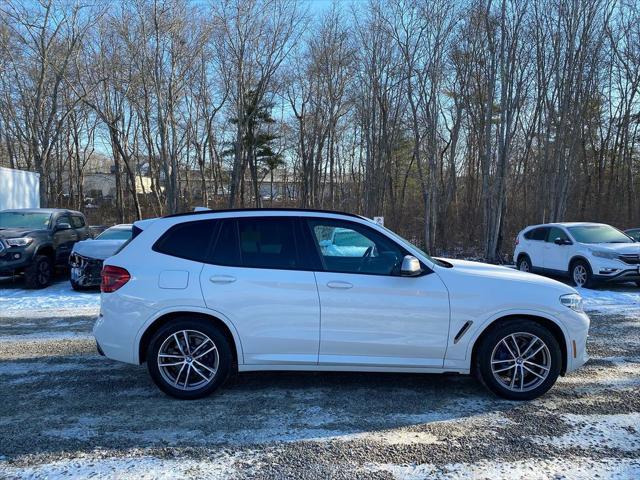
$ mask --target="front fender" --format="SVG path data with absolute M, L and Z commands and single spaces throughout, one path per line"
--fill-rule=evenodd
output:
M 497 321 L 504 318 L 511 317 L 538 317 L 549 321 L 558 326 L 563 335 L 565 344 L 565 351 L 570 352 L 569 338 L 570 338 L 568 330 L 558 318 L 552 314 L 546 311 L 531 309 L 507 309 L 492 313 L 490 316 L 480 320 L 474 320 L 473 323 L 466 333 L 461 337 L 457 343 L 454 343 L 455 336 L 458 332 L 452 331 L 450 337 L 444 364 L 444 368 L 461 369 L 469 372 L 471 368 L 471 361 L 473 349 L 478 339 L 484 331 Z

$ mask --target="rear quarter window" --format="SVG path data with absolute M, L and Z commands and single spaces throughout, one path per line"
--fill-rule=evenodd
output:
M 184 222 L 170 227 L 155 243 L 152 248 L 156 252 L 180 258 L 201 262 L 205 262 L 207 259 L 212 238 L 217 225 L 216 220 L 202 220 L 200 221 Z

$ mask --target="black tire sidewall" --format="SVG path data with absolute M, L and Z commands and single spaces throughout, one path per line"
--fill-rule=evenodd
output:
M 206 320 L 195 318 L 181 317 L 170 322 L 153 335 L 150 341 L 146 356 L 147 368 L 155 384 L 165 393 L 178 399 L 191 400 L 206 397 L 222 385 L 227 379 L 230 374 L 233 358 L 228 340 L 215 325 Z M 180 330 L 197 330 L 207 335 L 215 344 L 218 351 L 219 359 L 218 371 L 213 381 L 198 390 L 186 391 L 175 388 L 164 379 L 157 364 L 157 355 L 162 344 L 167 337 Z
M 546 393 L 555 383 L 561 371 L 562 361 L 562 351 L 555 337 L 548 329 L 534 321 L 525 319 L 514 320 L 502 322 L 491 329 L 481 340 L 477 354 L 477 372 L 481 378 L 483 384 L 491 391 L 500 397 L 512 400 L 532 400 Z M 551 368 L 549 374 L 543 383 L 531 391 L 523 392 L 513 392 L 504 387 L 495 379 L 491 370 L 491 355 L 496 344 L 510 333 L 526 332 L 538 336 L 548 347 L 551 357 Z
M 53 278 L 53 264 L 47 256 L 43 255 L 36 255 L 33 259 L 32 263 L 25 269 L 25 287 L 32 289 L 40 289 L 44 288 L 50 284 Z M 38 280 L 38 275 L 39 267 L 43 262 L 49 264 L 49 277 L 45 283 L 40 283 Z

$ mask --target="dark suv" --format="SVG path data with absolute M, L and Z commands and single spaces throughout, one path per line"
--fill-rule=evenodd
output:
M 83 213 L 64 209 L 17 209 L 0 211 L 0 275 L 10 275 L 25 272 L 25 283 L 28 288 L 43 288 L 50 283 L 56 265 L 67 265 L 69 256 L 75 242 L 89 238 L 90 234 Z

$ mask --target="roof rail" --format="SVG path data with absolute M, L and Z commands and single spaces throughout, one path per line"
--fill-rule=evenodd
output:
M 186 216 L 195 216 L 203 214 L 238 212 L 259 212 L 263 211 L 280 212 L 304 212 L 323 213 L 344 215 L 362 219 L 366 219 L 366 217 L 351 213 L 339 211 L 316 209 L 292 208 L 240 208 L 238 209 L 223 209 L 215 210 L 217 209 L 200 210 L 166 215 L 161 218 L 170 218 Z

